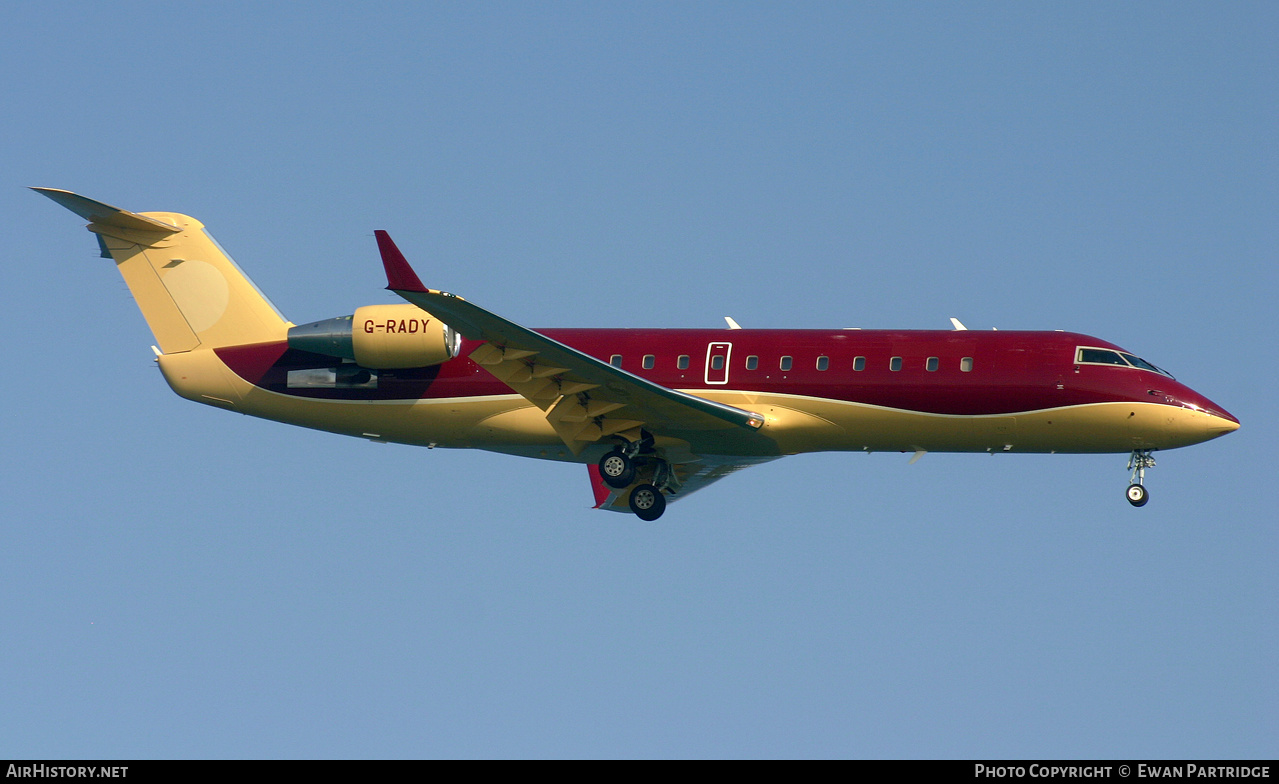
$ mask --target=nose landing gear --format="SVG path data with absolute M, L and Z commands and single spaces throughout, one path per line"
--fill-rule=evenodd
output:
M 1128 463 L 1128 467 L 1131 472 L 1130 483 L 1126 492 L 1126 496 L 1130 504 L 1136 507 L 1144 506 L 1149 500 L 1149 493 L 1144 487 L 1144 479 L 1145 469 L 1156 466 L 1155 460 L 1151 454 L 1152 450 L 1133 450 Z

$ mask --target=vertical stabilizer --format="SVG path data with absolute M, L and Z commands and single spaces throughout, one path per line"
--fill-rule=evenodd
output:
M 98 236 L 100 248 L 114 260 L 164 354 L 221 346 L 285 340 L 289 324 L 195 219 L 182 214 L 161 212 L 131 213 L 60 189 L 32 188 L 89 221 L 87 228 Z

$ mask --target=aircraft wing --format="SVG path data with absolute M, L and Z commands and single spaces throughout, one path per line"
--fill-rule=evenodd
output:
M 468 339 L 485 341 L 469 357 L 545 412 L 548 421 L 575 455 L 585 447 L 613 435 L 639 441 L 639 429 L 695 443 L 700 435 L 715 431 L 737 431 L 732 435 L 754 434 L 765 423 L 762 415 L 665 387 L 639 377 L 490 312 L 450 293 L 425 288 L 386 231 L 375 232 L 388 280 L 387 288 L 435 316 Z

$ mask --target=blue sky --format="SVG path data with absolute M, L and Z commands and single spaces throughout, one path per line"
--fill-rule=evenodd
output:
M 0 9 L 2 203 L 11 275 L 0 290 L 9 325 L 0 569 L 0 757 L 731 756 L 952 757 L 1269 757 L 1279 752 L 1279 541 L 1275 519 L 1275 250 L 1279 245 L 1279 11 L 1270 3 L 870 4 L 198 4 L 49 2 Z M 453 291 L 528 326 L 720 326 L 725 314 L 750 327 L 948 327 L 1075 330 L 1113 341 L 1162 366 L 1242 419 L 1239 433 L 1158 456 L 1144 510 L 1124 502 L 1126 456 L 1020 456 L 823 454 L 794 457 L 740 473 L 676 505 L 655 525 L 592 510 L 585 469 L 489 454 L 379 445 L 227 414 L 177 399 L 154 370 L 146 324 L 79 219 L 23 187 L 62 187 L 133 211 L 172 210 L 197 216 L 289 318 L 300 324 L 388 301 L 371 231 L 387 228 L 429 285 Z

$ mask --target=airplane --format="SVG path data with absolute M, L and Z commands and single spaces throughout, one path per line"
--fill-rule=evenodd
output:
M 586 464 L 596 507 L 654 521 L 675 501 L 741 469 L 790 455 L 815 451 L 910 452 L 912 463 L 928 452 L 1007 453 L 1128 453 L 1127 500 L 1137 508 L 1148 503 L 1144 472 L 1155 465 L 1153 452 L 1201 443 L 1239 429 L 1238 419 L 1164 370 L 1108 341 L 1068 331 L 971 331 L 952 318 L 953 330 L 827 330 L 743 329 L 728 317 L 726 329 L 527 329 L 455 295 L 426 287 L 385 230 L 374 232 L 389 288 L 407 302 L 361 306 L 348 315 L 297 325 L 285 319 L 193 217 L 171 212 L 132 213 L 63 190 L 32 188 L 81 217 L 96 236 L 102 257 L 114 260 L 156 339 L 155 360 L 171 389 L 186 399 L 252 416 L 377 441 L 446 448 L 473 448 L 526 457 Z

